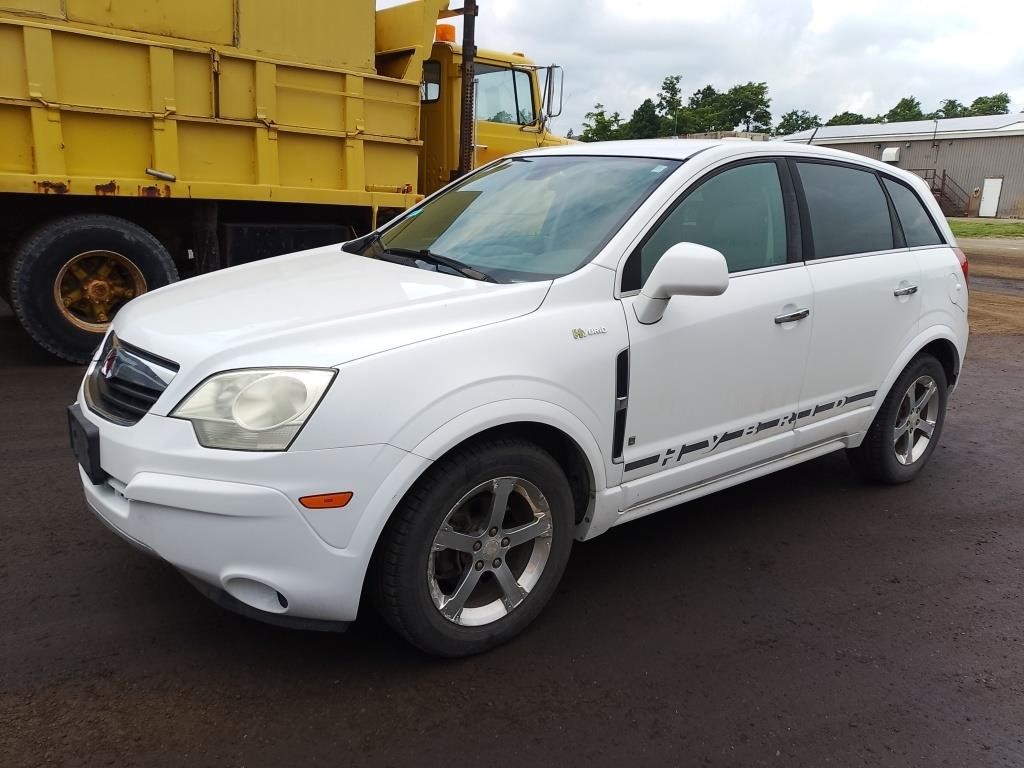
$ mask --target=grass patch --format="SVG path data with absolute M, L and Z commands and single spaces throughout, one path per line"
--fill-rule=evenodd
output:
M 982 238 L 987 237 L 1024 237 L 1024 221 L 1014 220 L 1015 221 L 986 219 L 948 219 L 950 225 L 955 236 L 962 237 Z

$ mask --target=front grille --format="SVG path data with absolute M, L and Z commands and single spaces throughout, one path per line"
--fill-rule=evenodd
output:
M 86 401 L 89 408 L 100 416 L 120 425 L 133 425 L 147 413 L 165 389 L 179 369 L 177 364 L 146 352 L 123 342 L 111 333 L 104 344 L 97 363 L 87 378 L 85 387 Z

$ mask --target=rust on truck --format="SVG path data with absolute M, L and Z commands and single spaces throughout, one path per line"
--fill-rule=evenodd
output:
M 105 184 L 99 184 L 95 185 L 95 191 L 98 196 L 117 195 L 119 191 L 119 187 L 114 179 Z
M 69 193 L 70 189 L 70 182 L 45 180 L 33 182 L 35 189 L 37 193 L 47 194 L 51 193 L 61 195 Z
M 140 185 L 138 189 L 138 195 L 141 197 L 154 198 L 158 198 L 162 197 L 167 198 L 171 197 L 171 188 L 168 183 L 163 185 L 154 185 L 144 186 Z

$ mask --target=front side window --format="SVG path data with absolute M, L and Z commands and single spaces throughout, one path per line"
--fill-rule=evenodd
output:
M 891 220 L 888 205 L 875 173 L 848 167 L 821 163 L 797 162 L 797 167 L 804 191 L 812 231 L 815 259 L 893 249 L 894 245 Z
M 476 111 L 477 119 L 490 122 L 518 125 L 529 125 L 535 122 L 531 77 L 528 71 L 477 63 L 475 67 L 476 93 Z
M 907 244 L 912 247 L 936 245 L 941 244 L 942 240 L 932 220 L 917 195 L 909 188 L 900 183 L 885 177 L 884 182 L 899 218 Z
M 724 254 L 731 273 L 783 264 L 787 262 L 787 241 L 782 191 L 776 163 L 769 161 L 741 165 L 719 172 L 693 189 L 655 229 L 640 248 L 632 255 L 624 273 L 623 290 L 635 290 L 642 286 L 658 261 L 670 247 L 682 242 L 690 242 L 713 248 Z
M 381 234 L 379 246 L 408 253 L 427 251 L 462 262 L 500 282 L 511 282 L 552 279 L 573 272 L 591 260 L 649 195 L 680 165 L 679 161 L 646 158 L 550 155 L 507 158 L 476 172 L 398 220 Z

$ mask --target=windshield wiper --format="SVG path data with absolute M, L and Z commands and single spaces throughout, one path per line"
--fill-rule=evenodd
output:
M 439 266 L 443 266 L 471 279 L 494 283 L 498 282 L 494 277 L 452 258 L 433 253 L 427 249 L 418 250 L 405 248 L 391 247 L 385 247 L 383 250 L 385 254 L 391 254 L 424 261 Z

